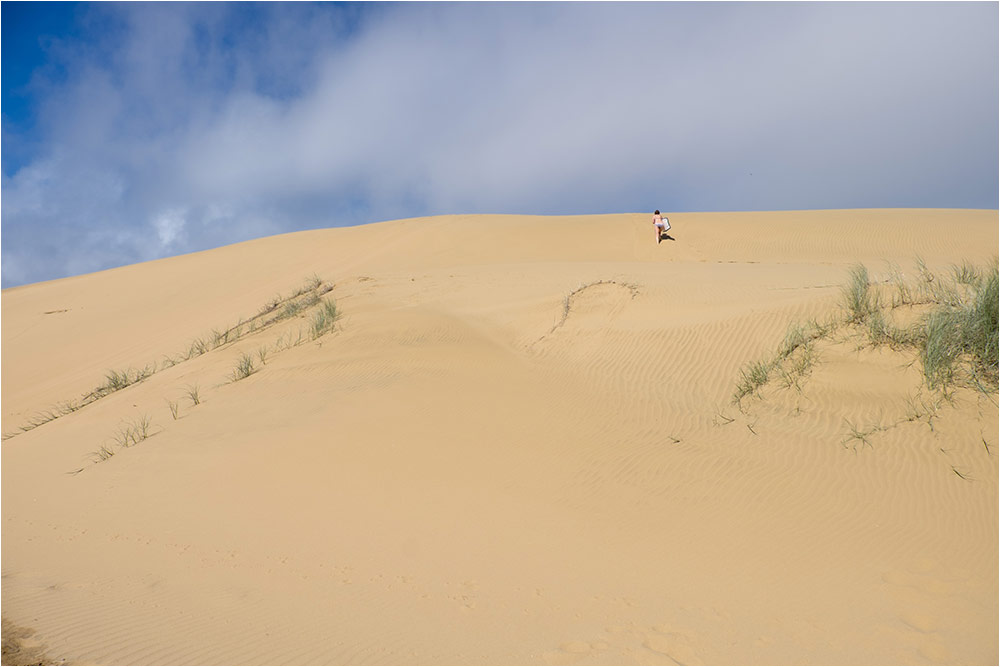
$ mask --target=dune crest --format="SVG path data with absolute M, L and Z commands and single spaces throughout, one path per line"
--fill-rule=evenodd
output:
M 875 286 L 917 276 L 916 259 L 942 275 L 964 261 L 983 268 L 996 260 L 998 212 L 947 209 L 670 214 L 673 240 L 654 244 L 648 214 L 577 216 L 445 216 L 275 236 L 199 253 L 3 291 L 3 610 L 10 623 L 29 628 L 52 661 L 112 664 L 497 664 L 977 664 L 998 662 L 998 394 L 958 386 L 945 396 L 927 385 L 912 350 L 866 343 L 855 326 L 817 334 L 768 366 L 768 380 L 738 391 L 754 360 L 774 359 L 793 326 L 843 318 L 842 290 L 855 263 L 864 263 Z

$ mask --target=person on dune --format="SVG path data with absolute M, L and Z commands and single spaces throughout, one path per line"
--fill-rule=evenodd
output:
M 662 216 L 659 210 L 655 210 L 654 212 L 652 221 L 654 226 L 657 242 L 659 244 L 662 238 L 662 234 L 669 230 L 670 227 L 668 219 Z

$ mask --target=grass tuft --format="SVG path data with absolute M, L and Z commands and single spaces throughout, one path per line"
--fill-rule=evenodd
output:
M 995 389 L 997 385 L 998 365 L 998 271 L 996 263 L 981 278 L 978 273 L 969 298 L 942 302 L 926 318 L 923 334 L 920 338 L 920 355 L 926 380 L 931 387 L 945 387 L 957 382 L 976 385 L 986 384 Z M 956 277 L 968 277 L 970 270 Z
M 879 431 L 884 430 L 879 426 L 870 427 L 868 430 L 862 430 L 849 420 L 845 418 L 844 420 L 850 430 L 841 443 L 846 447 L 852 443 L 856 452 L 859 443 L 862 448 L 865 446 L 873 448 L 872 444 L 869 439 L 870 436 Z
M 741 378 L 734 393 L 732 400 L 733 405 L 739 403 L 744 397 L 749 396 L 759 395 L 760 388 L 766 384 L 769 378 L 771 369 L 771 364 L 763 361 L 757 361 L 747 364 L 741 371 Z
M 189 348 L 187 359 L 202 355 L 208 352 L 209 348 L 208 344 L 203 338 L 199 338 L 192 341 Z
M 123 427 L 113 436 L 113 440 L 119 445 L 119 448 L 128 448 L 143 441 L 149 437 L 149 430 L 151 425 L 151 421 L 148 415 L 143 415 Z
M 215 329 L 206 337 L 197 338 L 191 341 L 186 352 L 174 357 L 165 355 L 161 368 L 166 369 L 240 340 L 243 336 L 264 330 L 288 317 L 296 316 L 305 310 L 321 303 L 323 307 L 321 313 L 314 318 L 314 338 L 332 329 L 339 315 L 333 301 L 321 297 L 333 290 L 332 284 L 326 283 L 315 274 L 305 280 L 302 286 L 287 298 L 277 295 L 262 307 L 259 313 L 248 320 L 240 319 L 235 326 L 220 331 Z M 0 435 L 3 440 L 11 438 L 81 409 L 110 394 L 142 381 L 157 372 L 157 363 L 153 363 L 138 370 L 131 369 L 107 371 L 103 383 L 77 401 L 68 401 L 34 415 L 28 423 Z M 300 327 L 298 337 L 294 339 L 290 333 L 284 349 L 299 345 L 308 340 Z M 234 377 L 239 380 L 253 372 L 253 360 L 248 365 L 243 361 L 243 369 L 238 368 Z M 262 347 L 258 354 L 261 366 L 266 363 L 267 347 Z M 195 406 L 200 402 L 196 387 L 188 394 Z M 274 348 L 275 352 L 281 351 L 282 337 Z
M 850 272 L 849 281 L 842 289 L 843 300 L 848 312 L 847 322 L 854 324 L 859 324 L 864 322 L 877 307 L 877 298 L 871 294 L 868 271 L 864 265 L 858 264 L 851 268 Z
M 238 361 L 236 366 L 231 375 L 234 382 L 248 377 L 255 372 L 255 368 L 253 359 L 250 355 L 243 353 Z
M 116 454 L 115 450 L 103 444 L 100 448 L 91 454 L 95 463 L 107 460 Z
M 988 268 L 980 269 L 966 263 L 952 268 L 951 275 L 943 278 L 932 273 L 921 259 L 917 258 L 917 279 L 911 283 L 906 282 L 898 268 L 890 265 L 890 278 L 883 290 L 894 290 L 891 299 L 884 299 L 872 285 L 866 267 L 859 263 L 850 269 L 848 281 L 841 291 L 847 317 L 834 321 L 791 325 L 772 358 L 754 362 L 743 368 L 731 401 L 735 405 L 748 396 L 760 396 L 760 389 L 774 377 L 779 377 L 785 387 L 801 390 L 800 381 L 816 362 L 815 341 L 826 338 L 846 323 L 870 345 L 912 351 L 921 362 L 925 383 L 946 398 L 951 395 L 954 386 L 967 386 L 988 395 L 998 389 L 998 291 L 1000 274 L 996 259 Z M 905 327 L 896 326 L 892 311 L 904 307 L 919 316 L 916 322 Z
M 302 304 L 297 301 L 291 301 L 286 303 L 282 311 L 281 316 L 284 319 L 295 317 L 304 309 Z
M 146 366 L 141 369 L 135 370 L 128 368 L 121 371 L 111 370 L 106 372 L 104 384 L 96 388 L 91 394 L 99 398 L 120 390 L 144 380 L 150 376 L 155 372 L 155 365 L 153 366 Z
M 952 274 L 956 283 L 968 286 L 977 286 L 980 280 L 980 275 L 977 269 L 972 265 L 967 262 L 963 261 L 961 265 L 956 265 L 952 267 Z
M 331 299 L 327 298 L 322 300 L 322 306 L 314 313 L 311 325 L 312 339 L 316 339 L 333 329 L 334 325 L 339 318 L 339 313 L 335 302 Z

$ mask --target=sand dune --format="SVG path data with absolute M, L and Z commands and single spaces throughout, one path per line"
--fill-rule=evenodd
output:
M 2 292 L 3 617 L 28 629 L 50 659 L 108 664 L 719 664 L 977 664 L 998 662 L 998 397 L 960 388 L 948 403 L 922 385 L 920 366 L 908 351 L 862 345 L 845 329 L 816 343 L 817 363 L 797 388 L 774 383 L 737 406 L 731 400 L 743 366 L 777 348 L 791 323 L 835 315 L 850 265 L 864 261 L 876 282 L 887 278 L 891 261 L 910 274 L 919 255 L 932 270 L 993 261 L 999 244 L 997 211 L 856 210 L 671 215 L 673 240 L 655 244 L 647 214 L 562 217 L 448 216 L 298 233 Z M 287 298 L 314 275 L 341 311 L 334 331 L 311 338 L 311 309 L 267 325 L 261 306 Z M 82 401 L 114 371 L 156 370 L 142 381 L 94 400 Z M 186 359 L 193 342 L 242 322 L 239 338 Z M 147 416 L 147 438 L 123 448 L 113 440 Z M 232 374 L 244 353 L 255 360 L 255 373 L 235 381 Z M 78 409 L 49 421 L 68 400 Z M 115 455 L 94 461 L 102 445 Z

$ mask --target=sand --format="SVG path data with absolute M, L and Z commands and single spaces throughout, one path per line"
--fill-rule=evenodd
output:
M 962 260 L 984 265 L 998 254 L 998 212 L 947 210 L 850 210 L 802 212 L 670 214 L 672 239 L 655 244 L 648 213 L 567 217 L 447 216 L 296 233 L 2 292 L 2 613 L 53 661 L 112 664 L 996 664 L 998 660 L 998 396 L 957 388 L 949 402 L 935 403 L 910 352 L 861 345 L 845 329 L 816 343 L 817 363 L 796 387 L 770 381 L 758 396 L 731 404 L 742 367 L 778 348 L 790 324 L 836 315 L 850 266 L 864 261 L 875 281 L 887 280 L 891 261 L 912 277 L 917 256 L 936 272 Z M 286 297 L 315 274 L 342 313 L 333 331 L 312 340 L 307 311 L 184 361 L 193 341 L 256 315 L 275 296 Z M 31 430 L 20 429 L 63 401 L 77 401 L 104 382 L 106 372 L 156 364 L 152 376 Z M 148 415 L 147 439 L 121 448 L 114 435 Z M 234 382 L 232 375 L 242 354 L 253 355 L 256 372 Z M 104 445 L 115 453 L 103 462 L 92 455 Z

